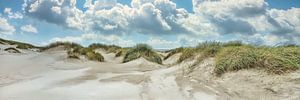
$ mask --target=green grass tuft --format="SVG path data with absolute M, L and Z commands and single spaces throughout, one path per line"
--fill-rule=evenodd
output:
M 156 52 L 155 53 L 151 47 L 145 44 L 137 44 L 136 46 L 127 51 L 123 60 L 123 63 L 131 61 L 137 59 L 141 57 L 144 57 L 145 59 L 150 61 L 153 62 L 160 64 L 162 64 L 162 60 L 160 56 Z

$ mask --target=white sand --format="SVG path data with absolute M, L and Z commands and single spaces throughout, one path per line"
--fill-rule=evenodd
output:
M 164 100 L 168 99 L 179 100 L 207 98 L 211 96 L 202 92 L 194 93 L 188 92 L 188 89 L 183 89 L 177 85 L 175 74 L 174 74 L 180 67 L 170 67 L 170 68 L 150 62 L 142 58 L 126 63 L 122 64 L 120 58 L 115 58 L 113 53 L 108 53 L 101 51 L 107 62 L 96 62 L 84 60 L 74 60 L 66 58 L 66 53 L 63 48 L 57 47 L 41 53 L 33 52 L 35 53 L 29 53 L 13 54 L 7 53 L 0 55 L 0 63 L 1 61 L 0 70 L 0 100 L 100 100 Z
M 286 98 L 293 100 L 299 100 L 300 90 L 300 81 L 299 72 L 286 75 L 273 77 L 262 72 L 258 71 L 241 71 L 233 73 L 229 73 L 219 78 L 213 75 L 213 70 L 214 58 L 207 59 L 201 64 L 196 66 L 195 70 L 191 71 L 186 69 L 195 62 L 195 59 L 191 59 L 178 64 L 175 63 L 180 54 L 176 54 L 163 62 L 167 65 L 161 65 L 150 62 L 142 58 L 126 63 L 120 63 L 123 59 L 114 57 L 115 53 L 107 53 L 102 50 L 96 51 L 102 54 L 107 62 L 96 62 L 85 60 L 68 59 L 65 50 L 61 47 L 57 47 L 41 53 L 35 52 L 29 52 L 17 54 L 3 53 L 0 56 L 0 100 L 218 100 L 224 100 L 231 99 L 238 100 L 243 99 L 252 100 L 256 100 L 260 97 L 269 98 L 273 100 Z

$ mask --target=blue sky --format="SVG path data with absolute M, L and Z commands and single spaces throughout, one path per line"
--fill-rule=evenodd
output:
M 300 0 L 239 0 L 239 2 L 232 0 L 225 1 L 223 0 L 216 1 L 194 0 L 101 0 L 10 0 L 0 0 L 0 38 L 22 41 L 38 45 L 45 45 L 52 42 L 59 41 L 67 41 L 76 42 L 85 45 L 95 42 L 99 43 L 114 44 L 125 47 L 134 45 L 137 43 L 145 43 L 149 44 L 155 48 L 173 48 L 181 46 L 194 46 L 203 41 L 225 41 L 240 40 L 247 43 L 251 43 L 267 45 L 275 45 L 281 43 L 293 43 L 300 44 Z

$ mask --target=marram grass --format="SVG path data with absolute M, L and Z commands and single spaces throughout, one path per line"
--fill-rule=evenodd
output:
M 300 47 L 266 47 L 256 48 L 244 46 L 240 46 L 242 47 L 231 47 L 223 48 L 220 52 L 216 57 L 216 63 L 215 72 L 218 76 L 226 72 L 231 71 L 236 71 L 241 69 L 256 68 L 260 68 L 265 70 L 270 73 L 279 74 L 295 70 L 300 68 Z
M 256 46 L 244 44 L 238 41 L 232 41 L 224 43 L 213 41 L 208 42 L 204 42 L 193 48 L 184 48 L 176 49 L 170 52 L 170 56 L 176 53 L 182 53 L 178 61 L 178 63 L 190 58 L 195 57 L 197 58 L 197 62 L 190 67 L 193 68 L 202 61 L 207 58 L 212 57 L 216 58 L 216 62 L 214 71 L 217 75 L 221 75 L 224 73 L 231 71 L 237 71 L 243 69 L 256 68 L 265 70 L 267 72 L 275 74 L 280 74 L 295 70 L 300 68 L 300 46 L 294 45 L 272 47 Z
M 136 46 L 127 51 L 123 60 L 123 63 L 131 61 L 139 58 L 142 57 L 149 61 L 154 62 L 160 64 L 162 64 L 162 60 L 160 56 L 154 51 L 153 50 L 151 47 L 145 44 L 137 44 Z

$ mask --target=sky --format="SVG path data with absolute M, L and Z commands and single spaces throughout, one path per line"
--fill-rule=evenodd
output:
M 0 38 L 15 40 L 34 44 L 39 46 L 46 45 L 53 42 L 60 41 L 66 41 L 79 43 L 86 46 L 92 43 L 114 44 L 124 47 L 133 46 L 138 43 L 145 43 L 150 45 L 154 48 L 161 49 L 166 49 L 184 46 L 194 46 L 201 42 L 208 41 L 218 41 L 222 42 L 233 41 L 242 41 L 246 43 L 261 45 L 276 45 L 286 43 L 300 44 L 300 0 L 0 0 Z

